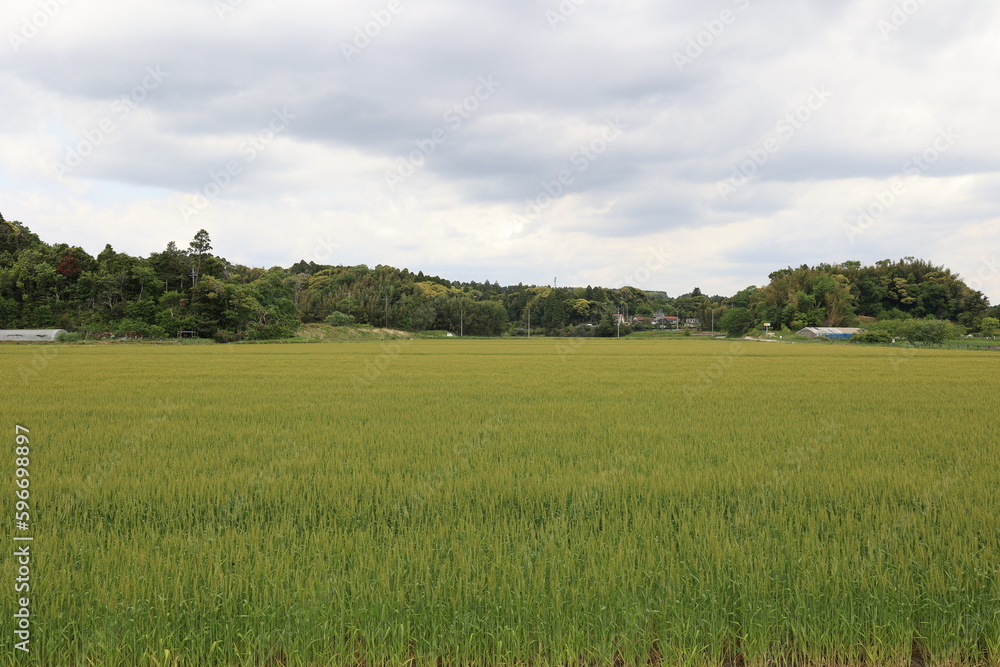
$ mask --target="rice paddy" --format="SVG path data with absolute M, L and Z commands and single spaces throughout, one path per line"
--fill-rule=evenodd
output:
M 0 664 L 217 665 L 886 665 L 1000 665 L 1000 475 L 996 421 L 999 406 L 996 353 L 686 340 L 576 340 L 531 339 L 210 346 L 0 346 L 1 400 L 10 453 L 7 507 L 13 521 L 14 424 L 30 428 L 33 556 L 31 654 L 14 650 L 15 558 L 4 548 Z

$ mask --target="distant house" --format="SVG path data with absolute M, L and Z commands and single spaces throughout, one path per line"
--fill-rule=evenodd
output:
M 654 323 L 653 322 L 653 318 L 646 316 L 636 316 L 632 318 L 632 323 L 650 324 Z
M 42 329 L 38 330 L 0 330 L 0 341 L 13 342 L 54 342 L 60 333 L 68 333 L 63 329 Z
M 674 326 L 678 322 L 678 318 L 674 316 L 668 316 L 661 312 L 656 312 L 652 318 L 652 324 L 656 326 L 662 326 L 667 325 Z
M 857 328 L 828 327 L 807 327 L 798 331 L 797 334 L 803 336 L 814 339 L 822 337 L 830 339 L 850 339 L 861 330 Z
M 686 318 L 684 322 L 684 326 L 688 328 L 698 328 L 700 325 L 700 320 L 697 318 Z

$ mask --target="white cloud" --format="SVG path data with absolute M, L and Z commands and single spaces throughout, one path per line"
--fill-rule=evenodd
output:
M 301 0 L 281 4 L 227 0 L 221 13 L 214 2 L 189 0 L 156 5 L 110 0 L 53 0 L 60 9 L 40 21 L 38 0 L 11 0 L 0 11 L 7 55 L 1 60 L 0 210 L 52 241 L 79 243 L 96 253 L 106 242 L 138 255 L 160 250 L 169 239 L 185 245 L 198 228 L 210 229 L 217 252 L 241 263 L 267 266 L 316 257 L 335 263 L 390 264 L 461 279 L 613 285 L 645 265 L 650 248 L 667 247 L 674 257 L 642 286 L 678 294 L 695 287 L 728 295 L 789 264 L 920 256 L 972 277 L 1000 250 L 996 110 L 1000 91 L 990 84 L 1000 63 L 1000 8 L 973 0 L 926 2 L 903 21 L 888 0 L 842 3 L 715 0 L 707 4 L 642 0 L 590 0 L 551 24 L 558 3 L 438 0 L 400 1 L 387 20 L 388 0 L 339 5 Z M 901 193 L 887 212 L 852 241 L 843 230 L 945 127 L 961 138 Z M 592 140 L 609 118 L 620 118 L 628 129 L 520 230 L 512 220 L 571 162 L 580 145 Z M 832 96 L 776 148 L 737 191 L 723 200 L 717 188 L 819 85 Z M 447 135 L 394 192 L 384 176 L 438 128 Z M 239 168 L 206 208 L 187 220 L 178 210 L 234 160 Z M 244 143 L 267 127 L 276 109 L 295 115 L 250 161 Z M 483 76 L 503 84 L 452 125 L 445 114 L 468 99 Z M 122 105 L 148 77 L 149 67 L 168 74 L 122 114 Z M 673 56 L 693 39 L 706 42 L 697 58 L 679 72 Z M 53 168 L 82 144 L 89 155 L 61 179 Z M 345 59 L 342 43 L 353 44 L 360 30 L 369 32 L 361 53 Z M 994 302 L 1000 300 L 1000 281 L 981 283 Z M 734 16 L 717 35 L 715 20 L 727 10 Z M 105 119 L 115 127 L 94 141 Z

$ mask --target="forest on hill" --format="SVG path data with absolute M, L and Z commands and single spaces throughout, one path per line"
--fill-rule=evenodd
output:
M 184 249 L 171 242 L 162 250 L 141 258 L 118 252 L 109 244 L 95 257 L 80 247 L 44 242 L 23 223 L 0 218 L 0 328 L 61 328 L 90 335 L 114 334 L 152 338 L 176 337 L 184 331 L 221 341 L 283 338 L 293 336 L 303 323 L 358 324 L 415 331 L 443 330 L 475 336 L 526 335 L 529 318 L 533 334 L 613 336 L 618 312 L 627 315 L 623 332 L 652 326 L 655 314 L 699 321 L 696 327 L 720 329 L 739 336 L 769 321 L 773 328 L 794 330 L 807 326 L 849 326 L 874 319 L 930 318 L 948 320 L 976 332 L 1000 313 L 981 292 L 971 289 L 951 270 L 912 257 L 865 266 L 856 261 L 777 270 L 764 287 L 750 286 L 730 297 L 704 295 L 698 287 L 677 296 L 630 287 L 560 287 L 455 281 L 387 266 L 333 266 L 301 261 L 287 268 L 255 268 L 232 263 L 214 252 L 208 231 L 200 230 Z

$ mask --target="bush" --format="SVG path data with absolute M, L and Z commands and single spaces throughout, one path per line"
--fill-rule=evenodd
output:
M 892 342 L 892 337 L 889 331 L 873 329 L 874 330 L 863 330 L 850 339 L 849 342 L 863 344 L 883 344 Z
M 57 334 L 56 339 L 59 342 L 80 342 L 83 338 L 83 334 L 80 332 L 65 332 Z
M 895 320 L 881 320 L 867 327 L 869 331 L 879 331 L 887 333 L 891 339 L 896 338 L 903 338 L 912 343 L 940 344 L 947 340 L 957 338 L 964 334 L 964 328 L 947 321 L 931 319 L 897 319 Z
M 131 338 L 136 337 L 145 338 L 153 336 L 151 325 L 143 321 L 131 318 L 123 318 L 116 323 L 112 330 L 115 335 L 119 337 L 126 337 Z M 162 332 L 162 327 L 156 327 L 156 329 Z
M 563 330 L 562 335 L 572 337 L 590 337 L 594 336 L 594 327 L 583 324 L 579 324 L 581 325 L 569 326 Z
M 328 316 L 325 320 L 325 323 L 332 326 L 348 326 L 354 323 L 354 316 L 337 311 L 335 311 Z

